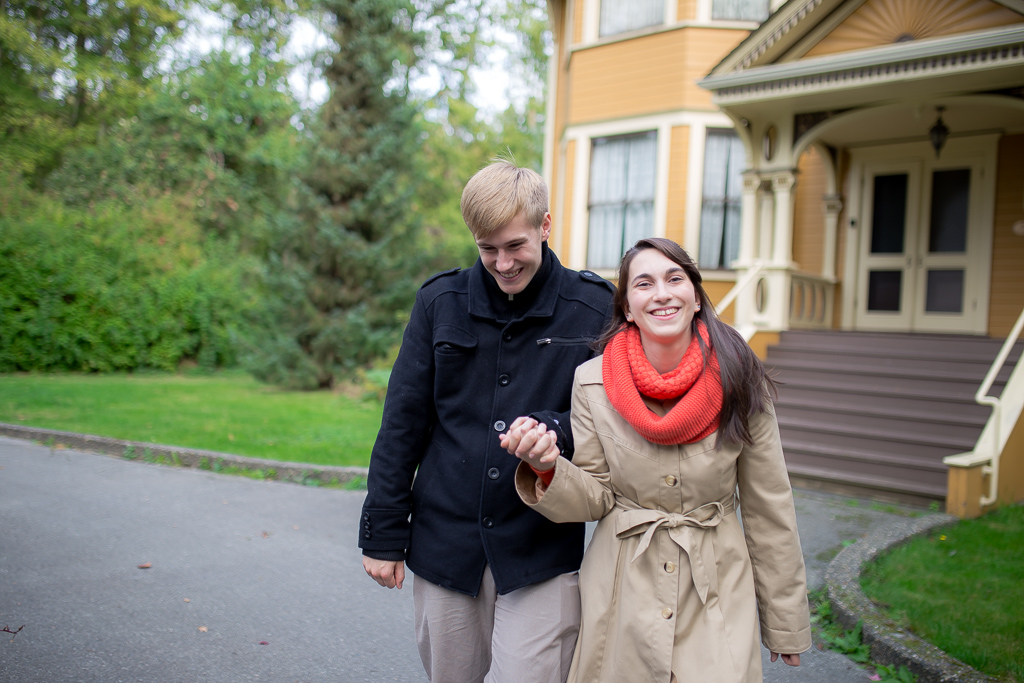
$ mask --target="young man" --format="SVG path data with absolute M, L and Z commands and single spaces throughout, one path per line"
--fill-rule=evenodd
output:
M 583 553 L 583 525 L 553 524 L 521 503 L 513 485 L 517 461 L 502 448 L 499 438 L 519 416 L 531 415 L 555 434 L 560 452 L 571 458 L 570 399 L 574 368 L 594 355 L 589 343 L 600 334 L 609 312 L 613 286 L 590 272 L 564 269 L 546 243 L 551 228 L 547 187 L 537 173 L 500 161 L 479 171 L 463 189 L 462 214 L 478 246 L 480 260 L 469 270 L 454 269 L 431 277 L 419 290 L 389 384 L 381 429 L 373 450 L 359 534 L 366 572 L 382 586 L 402 588 L 406 562 L 412 571 L 417 644 L 431 683 L 563 682 L 567 674 L 579 625 L 578 571 Z

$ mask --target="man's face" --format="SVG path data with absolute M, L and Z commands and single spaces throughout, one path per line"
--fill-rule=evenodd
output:
M 540 227 L 530 225 L 523 212 L 504 225 L 487 236 L 476 240 L 482 264 L 493 277 L 502 291 L 511 295 L 518 294 L 524 290 L 538 271 L 542 262 L 542 243 L 548 238 L 551 228 L 551 216 L 546 212 Z

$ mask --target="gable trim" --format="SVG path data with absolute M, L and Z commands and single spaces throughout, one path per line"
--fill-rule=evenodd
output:
M 858 51 L 752 68 L 744 71 L 710 75 L 697 83 L 701 87 L 714 92 L 716 103 L 789 96 L 807 90 L 836 90 L 895 81 L 917 80 L 952 73 L 967 73 L 1024 64 L 1024 26 L 1017 25 L 985 32 L 890 45 Z

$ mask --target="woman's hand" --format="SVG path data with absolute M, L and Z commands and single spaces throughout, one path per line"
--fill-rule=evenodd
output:
M 800 666 L 800 654 L 782 654 L 781 656 L 784 663 L 790 666 Z M 774 663 L 779 658 L 779 653 L 771 652 L 770 661 Z
M 499 435 L 501 446 L 511 454 L 527 462 L 535 469 L 539 471 L 546 471 L 554 467 L 556 460 L 560 453 L 557 447 L 557 437 L 555 433 L 548 430 L 545 424 L 528 417 L 519 417 L 512 424 L 506 433 Z

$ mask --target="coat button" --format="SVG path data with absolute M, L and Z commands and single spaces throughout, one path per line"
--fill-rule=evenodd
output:
M 487 474 L 490 479 L 495 480 L 499 478 L 500 473 L 498 469 L 493 467 L 488 470 Z
M 663 618 L 666 619 L 671 619 L 673 615 L 673 610 L 670 608 L 664 608 L 661 613 Z
M 498 381 L 501 386 L 507 386 L 510 382 L 510 378 L 508 374 L 503 374 L 499 376 Z
M 494 522 L 492 518 L 488 517 L 484 517 L 482 521 L 485 528 L 491 528 L 494 526 Z
M 511 333 L 507 332 L 503 335 L 503 339 L 507 342 L 512 340 L 512 336 Z
M 369 522 L 365 522 L 367 523 L 364 523 L 364 529 L 368 531 L 371 529 L 371 526 Z
M 671 487 L 675 485 L 677 481 L 676 477 L 672 475 L 667 475 L 664 480 L 667 485 Z
M 363 520 L 366 521 L 370 521 L 370 517 L 369 513 L 364 513 L 363 516 Z
M 675 572 L 676 568 L 676 565 L 672 562 L 667 562 L 664 566 L 666 572 L 670 574 Z
M 370 539 L 372 536 L 371 532 L 367 531 L 365 531 L 363 535 L 364 538 L 366 539 Z
M 501 432 L 506 429 L 506 425 L 504 421 L 499 420 L 494 423 L 493 427 L 495 431 Z

